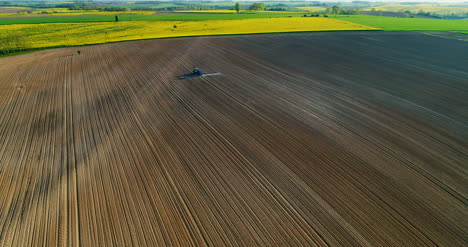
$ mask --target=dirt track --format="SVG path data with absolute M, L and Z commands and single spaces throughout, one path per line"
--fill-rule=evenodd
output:
M 0 246 L 121 246 L 232 245 L 255 246 L 358 246 L 467 246 L 468 82 L 468 42 L 412 33 L 348 33 L 285 34 L 141 41 L 52 50 L 0 59 L 0 227 Z M 194 66 L 224 75 L 193 80 L 174 80 L 176 76 L 190 71 Z

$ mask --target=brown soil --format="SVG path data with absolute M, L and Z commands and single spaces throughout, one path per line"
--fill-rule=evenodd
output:
M 468 92 L 468 42 L 414 33 L 377 33 L 330 33 L 261 35 L 152 40 L 50 50 L 0 59 L 0 238 L 0 246 L 190 246 L 230 246 L 465 246 L 467 241 Z M 187 73 L 195 67 L 223 75 L 189 80 L 177 80 L 176 76 Z
M 26 12 L 30 10 L 32 10 L 27 8 L 22 9 L 18 8 L 4 8 L 0 7 L 0 13 L 13 13 Z

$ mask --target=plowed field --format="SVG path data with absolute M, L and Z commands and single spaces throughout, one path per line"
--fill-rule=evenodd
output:
M 332 33 L 282 34 L 149 40 L 50 50 L 0 59 L 0 246 L 231 246 L 467 246 L 468 82 L 468 42 L 416 33 L 347 32 Z M 195 67 L 223 75 L 178 81 L 175 76 L 187 73 Z

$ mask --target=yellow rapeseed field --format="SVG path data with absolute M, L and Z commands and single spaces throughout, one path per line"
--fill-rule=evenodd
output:
M 233 10 L 183 10 L 181 11 L 173 11 L 171 12 L 180 13 L 234 13 L 237 11 Z M 243 12 L 242 10 L 241 12 Z
M 52 13 L 48 15 L 57 16 L 67 16 L 86 15 L 152 15 L 156 12 L 152 11 L 88 11 L 84 12 L 66 12 Z
M 312 18 L 295 17 L 291 18 L 274 18 L 230 20 L 188 21 L 161 21 L 157 22 L 145 21 L 110 22 L 76 23 L 21 24 L 9 25 L 0 25 L 0 35 L 7 35 L 10 33 L 23 34 L 24 48 L 39 48 L 80 45 L 112 42 L 130 40 L 173 37 L 214 35 L 289 32 L 314 31 L 351 30 L 375 30 L 375 28 L 333 19 L 316 17 L 318 18 Z
M 312 12 L 322 11 L 326 9 L 327 8 L 321 7 L 296 7 L 299 9 L 307 11 Z
M 121 14 L 130 15 L 151 15 L 155 13 L 155 11 L 109 11 L 87 10 L 69 10 L 65 8 L 52 8 L 48 9 L 40 9 L 32 12 L 35 14 L 40 14 L 46 11 L 48 15 L 53 16 L 66 16 L 87 15 L 123 15 Z
M 4 6 L 0 8 L 9 9 L 30 9 L 30 7 L 24 7 L 10 6 Z
M 180 13 L 236 13 L 236 11 L 234 10 L 184 10 L 182 11 L 173 11 L 171 12 Z M 240 13 L 303 13 L 301 12 L 283 11 L 257 11 L 245 10 L 241 10 Z
M 24 12 L 14 13 L 2 13 L 0 10 L 0 16 L 17 16 L 33 14 L 42 14 L 50 16 L 67 16 L 90 15 L 152 15 L 156 12 L 154 11 L 109 11 L 87 10 L 71 10 L 64 8 L 53 8 L 37 9 L 29 13 L 25 12 L 32 9 L 28 8 L 21 8 L 26 10 Z M 1 7 L 5 9 L 8 7 Z
M 10 13 L 1 13 L 0 11 L 0 17 L 8 17 L 23 16 L 30 14 L 26 12 Z

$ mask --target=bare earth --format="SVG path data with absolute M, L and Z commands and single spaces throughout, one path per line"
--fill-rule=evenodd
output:
M 416 33 L 357 32 L 329 33 L 261 35 L 150 40 L 51 50 L 0 59 L 0 246 L 231 246 L 467 246 L 468 82 L 468 42 Z M 195 67 L 223 75 L 189 80 L 176 80 L 177 76 L 188 72 Z
M 19 8 L 4 8 L 0 7 L 0 13 L 17 13 L 29 11 L 32 9 L 29 8 L 23 8 L 25 9 Z

